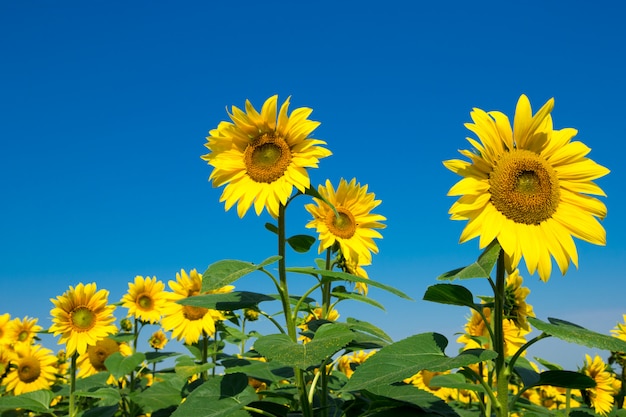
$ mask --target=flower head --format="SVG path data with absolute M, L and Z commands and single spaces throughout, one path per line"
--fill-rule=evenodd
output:
M 160 329 L 153 333 L 149 339 L 149 344 L 152 348 L 156 350 L 160 350 L 164 348 L 168 341 L 168 340 L 164 332 Z
M 157 281 L 156 277 L 148 277 L 136 276 L 133 283 L 128 284 L 128 291 L 121 300 L 122 306 L 128 309 L 130 315 L 143 322 L 153 324 L 158 322 L 161 318 L 161 312 L 166 302 L 166 292 L 164 291 L 165 285 L 162 281 Z
M 189 275 L 183 270 L 176 274 L 176 281 L 170 280 L 168 284 L 173 291 L 169 296 L 169 301 L 164 308 L 163 313 L 162 325 L 164 329 L 172 331 L 172 336 L 189 344 L 197 343 L 201 335 L 211 336 L 216 332 L 215 323 L 226 319 L 220 311 L 206 308 L 179 304 L 176 301 L 189 297 L 202 294 L 202 276 L 194 269 L 190 271 Z M 205 292 L 205 294 L 214 293 L 224 293 L 231 292 L 235 287 L 231 285 L 227 285 L 217 290 Z
M 372 257 L 371 252 L 378 253 L 378 248 L 372 238 L 383 238 L 377 230 L 386 227 L 381 222 L 387 219 L 383 216 L 371 212 L 382 202 L 375 199 L 375 195 L 368 192 L 368 185 L 362 186 L 353 179 L 349 182 L 342 178 L 336 191 L 328 179 L 325 186 L 319 185 L 318 193 L 334 206 L 335 210 L 324 201 L 314 198 L 315 204 L 308 204 L 304 207 L 314 217 L 305 227 L 315 228 L 319 235 L 320 244 L 318 250 L 318 254 L 338 243 L 344 257 L 350 262 L 357 265 L 367 265 L 371 263 Z
M 94 345 L 87 348 L 87 351 L 80 355 L 77 360 L 78 372 L 78 377 L 83 378 L 107 370 L 105 363 L 106 359 L 113 353 L 119 352 L 124 356 L 129 356 L 133 353 L 131 347 L 125 343 L 120 343 L 108 337 L 100 340 Z M 114 378 L 108 382 L 114 383 L 115 379 Z
M 22 319 L 16 318 L 11 321 L 8 326 L 9 339 L 14 343 L 20 343 L 31 344 L 34 342 L 37 333 L 43 330 L 41 326 L 37 324 L 38 318 L 31 318 L 25 317 Z
M 239 217 L 243 217 L 253 203 L 257 216 L 261 213 L 264 207 L 274 218 L 278 216 L 279 205 L 285 205 L 295 186 L 301 193 L 311 186 L 307 168 L 317 168 L 319 159 L 331 155 L 330 151 L 320 146 L 326 142 L 308 137 L 320 123 L 307 119 L 313 109 L 305 108 L 298 108 L 288 115 L 289 97 L 281 106 L 277 116 L 277 95 L 266 100 L 259 114 L 247 99 L 244 111 L 234 106 L 229 116 L 233 123 L 221 122 L 216 129 L 211 130 L 205 145 L 211 152 L 201 157 L 214 168 L 209 178 L 215 187 L 226 185 L 220 200 L 228 211 L 236 202 Z
M 55 307 L 51 311 L 53 325 L 49 329 L 55 336 L 60 335 L 59 345 L 65 343 L 68 357 L 76 353 L 81 354 L 85 352 L 88 346 L 94 346 L 96 342 L 117 331 L 114 324 L 115 318 L 113 314 L 115 306 L 107 304 L 109 292 L 105 290 L 97 290 L 95 282 L 86 285 L 79 283 L 75 288 L 71 286 L 63 295 L 51 300 Z
M 624 341 L 626 341 L 626 314 L 624 314 L 623 317 L 624 323 L 618 323 L 615 328 L 611 330 L 612 335 Z
M 46 349 L 39 345 L 20 344 L 16 348 L 12 367 L 3 381 L 7 391 L 12 391 L 16 395 L 43 389 L 48 389 L 56 379 L 56 366 L 57 358 L 50 349 Z
M 11 345 L 11 341 L 9 329 L 9 325 L 11 321 L 10 313 L 6 313 L 1 315 L 0 316 L 0 347 Z
M 582 143 L 571 139 L 578 133 L 575 129 L 553 130 L 551 113 L 554 102 L 551 98 L 534 116 L 527 96 L 523 95 L 518 100 L 512 128 L 507 116 L 500 112 L 475 109 L 471 112 L 472 122 L 465 126 L 478 136 L 479 141 L 467 138 L 474 149 L 459 151 L 471 161 L 451 160 L 443 162 L 447 168 L 463 177 L 447 194 L 460 197 L 449 210 L 452 220 L 469 220 L 460 237 L 461 244 L 478 236 L 481 249 L 496 238 L 505 253 L 511 270 L 517 267 L 523 257 L 530 273 L 538 272 L 541 279 L 546 282 L 550 277 L 553 257 L 564 275 L 571 262 L 578 266 L 578 257 L 573 237 L 604 246 L 606 239 L 605 231 L 598 219 L 606 217 L 606 206 L 592 195 L 605 196 L 605 192 L 592 181 L 609 173 L 608 169 L 585 157 L 591 150 Z
M 616 383 L 616 379 L 602 359 L 597 355 L 592 359 L 590 355 L 586 355 L 586 360 L 582 372 L 591 378 L 596 382 L 596 387 L 587 389 L 586 390 L 589 400 L 596 413 L 606 416 L 610 412 L 613 407 L 614 399 L 614 395 L 617 394 Z

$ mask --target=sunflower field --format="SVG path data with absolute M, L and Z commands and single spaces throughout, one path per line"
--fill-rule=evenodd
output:
M 474 136 L 460 158 L 443 161 L 444 166 L 462 178 L 447 192 L 456 199 L 449 211 L 451 219 L 467 222 L 460 237 L 461 243 L 477 238 L 481 252 L 473 264 L 441 273 L 422 294 L 407 294 L 367 275 L 387 218 L 377 212 L 381 201 L 355 178 L 312 186 L 308 171 L 332 154 L 324 141 L 311 137 L 320 123 L 310 119 L 312 108 L 289 109 L 290 99 L 279 105 L 277 96 L 268 97 L 259 111 L 247 100 L 243 109 L 234 106 L 207 138 L 205 160 L 212 169 L 208 180 L 216 187 L 224 187 L 219 201 L 243 218 L 252 208 L 257 216 L 265 212 L 274 220 L 262 226 L 267 230 L 267 244 L 276 248 L 276 254 L 257 263 L 232 259 L 214 262 L 204 271 L 182 270 L 166 283 L 154 277 L 135 276 L 121 300 L 110 300 L 109 291 L 92 282 L 72 285 L 62 294 L 50 294 L 52 325 L 46 330 L 32 317 L 17 318 L 0 311 L 0 416 L 165 417 L 267 417 L 500 416 L 626 416 L 626 314 L 609 336 L 560 319 L 538 319 L 519 270 L 521 265 L 547 283 L 554 261 L 563 276 L 579 259 L 574 238 L 597 245 L 605 245 L 603 190 L 593 182 L 610 171 L 587 157 L 591 149 L 575 139 L 575 128 L 554 129 L 551 99 L 533 114 L 529 99 L 521 94 L 512 121 L 502 112 L 473 109 L 466 127 Z M 470 315 L 457 341 L 463 348 L 451 353 L 445 336 L 433 331 L 394 341 L 382 328 L 350 316 L 342 302 L 348 300 L 384 307 L 367 293 L 371 286 L 398 297 L 461 307 Z M 558 364 L 526 357 L 529 347 L 551 337 L 606 352 L 605 357 L 586 355 L 582 368 L 568 371 Z M 287 210 L 300 202 L 311 218 L 305 226 L 316 235 L 287 235 Z M 254 292 L 238 287 L 238 279 L 253 273 L 266 278 L 267 291 Z M 292 253 L 310 255 L 310 265 L 295 267 L 288 262 Z M 490 294 L 475 294 L 467 287 L 478 279 L 489 284 Z M 309 289 L 300 295 L 289 291 L 290 281 L 308 281 Z M 42 333 L 53 335 L 60 347 L 55 351 L 40 342 Z M 273 331 L 261 333 L 261 323 Z

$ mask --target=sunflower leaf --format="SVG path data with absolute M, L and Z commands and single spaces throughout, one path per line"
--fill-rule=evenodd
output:
M 564 388 L 575 389 L 581 389 L 592 388 L 596 386 L 595 380 L 588 376 L 578 372 L 561 370 L 557 370 L 555 371 L 545 371 L 539 374 L 539 381 L 533 386 L 547 385 Z
M 384 311 L 386 310 L 383 305 L 373 299 L 357 293 L 349 292 L 334 291 L 330 294 L 339 299 L 350 299 L 366 303 L 376 307 Z
M 288 238 L 286 240 L 293 250 L 299 253 L 305 253 L 309 251 L 311 247 L 315 243 L 316 239 L 313 236 L 300 234 L 299 235 L 295 235 Z
M 273 301 L 274 298 L 264 294 L 245 291 L 211 294 L 204 294 L 190 297 L 176 301 L 179 304 L 225 311 L 232 311 L 240 309 L 252 307 L 263 301 Z
M 405 299 L 412 300 L 409 296 L 405 294 L 401 291 L 392 287 L 373 280 L 356 276 L 348 273 L 308 267 L 291 267 L 286 270 L 290 272 L 322 276 L 322 282 L 330 282 L 343 280 L 344 281 L 365 283 L 369 286 L 380 288 L 400 297 Z
M 416 388 L 411 385 L 377 385 L 369 388 L 368 391 L 376 395 L 394 399 L 400 401 L 418 406 L 420 410 L 416 410 L 406 415 L 431 415 L 421 410 L 428 410 L 435 415 L 447 417 L 458 417 L 458 414 L 447 404 L 440 398 L 429 392 Z M 388 409 L 379 415 L 396 415 L 395 410 L 391 412 Z
M 248 262 L 236 260 L 222 260 L 211 264 L 203 274 L 202 285 L 202 292 L 205 292 L 218 289 L 233 282 L 250 273 L 261 269 L 265 266 L 273 263 L 279 260 L 281 256 L 273 256 L 268 258 L 259 264 L 255 264 Z
M 131 373 L 142 362 L 146 359 L 145 354 L 141 352 L 136 352 L 125 358 L 120 352 L 116 352 L 106 357 L 105 364 L 106 368 L 113 376 L 117 380 Z
M 135 392 L 132 397 L 133 401 L 139 404 L 144 412 L 153 412 L 157 410 L 179 405 L 181 401 L 183 388 L 188 379 L 174 374 L 164 374 L 159 377 L 164 380 L 153 383 L 150 388 L 140 392 Z
M 549 318 L 550 323 L 544 322 L 536 318 L 528 317 L 527 319 L 530 324 L 537 329 L 547 334 L 565 341 L 592 348 L 596 348 L 616 352 L 626 352 L 626 342 L 615 337 L 602 334 L 586 329 L 580 326 L 563 320 L 557 319 Z
M 462 286 L 453 284 L 436 284 L 428 287 L 423 297 L 423 300 L 437 303 L 469 307 L 473 309 L 475 308 L 474 297 L 470 290 Z
M 451 281 L 457 279 L 484 278 L 488 278 L 499 256 L 501 247 L 496 239 L 490 243 L 479 257 L 477 261 L 468 266 L 455 269 L 447 272 L 437 277 L 437 280 L 447 280 Z
M 121 399 L 120 395 L 119 390 L 111 387 L 104 387 L 98 389 L 94 391 L 76 391 L 75 394 L 76 396 L 93 398 L 99 399 L 98 404 L 101 407 L 106 407 L 115 405 L 119 403 Z
M 0 411 L 5 411 L 9 410 L 13 411 L 20 409 L 47 414 L 52 410 L 49 407 L 51 401 L 56 394 L 49 390 L 39 390 L 15 396 L 4 396 L 0 397 Z

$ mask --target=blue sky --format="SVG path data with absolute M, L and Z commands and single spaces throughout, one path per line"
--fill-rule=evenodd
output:
M 607 334 L 626 312 L 622 291 L 626 257 L 623 185 L 626 175 L 618 145 L 625 138 L 626 48 L 625 6 L 617 2 L 600 7 L 581 1 L 557 2 L 356 2 L 131 2 L 0 2 L 0 134 L 1 138 L 0 311 L 14 317 L 35 316 L 47 327 L 52 298 L 79 282 L 94 282 L 111 292 L 110 301 L 118 301 L 135 275 L 156 276 L 167 283 L 181 268 L 202 270 L 220 258 L 258 262 L 275 253 L 275 242 L 262 225 L 271 218 L 250 213 L 242 220 L 218 202 L 221 192 L 206 181 L 211 170 L 201 158 L 207 132 L 227 117 L 225 108 L 251 100 L 258 109 L 268 96 L 292 97 L 292 107 L 313 107 L 312 119 L 322 122 L 314 137 L 325 140 L 334 154 L 310 172 L 313 184 L 356 177 L 383 201 L 377 211 L 389 219 L 372 266 L 368 270 L 370 277 L 399 288 L 415 299 L 412 303 L 372 289 L 371 296 L 386 305 L 386 312 L 351 302 L 343 303 L 342 317 L 357 317 L 378 324 L 396 339 L 426 331 L 439 331 L 454 341 L 469 311 L 420 301 L 425 290 L 440 273 L 472 262 L 479 253 L 477 242 L 457 244 L 464 223 L 450 221 L 447 212 L 454 200 L 445 194 L 458 178 L 443 167 L 442 160 L 456 158 L 470 132 L 463 128 L 473 107 L 513 114 L 518 95 L 527 93 L 535 110 L 553 96 L 556 102 L 553 117 L 556 128 L 573 127 L 579 130 L 577 138 L 592 148 L 590 157 L 613 171 L 597 182 L 607 193 L 607 247 L 578 242 L 581 266 L 562 277 L 557 271 L 546 284 L 522 271 L 531 292 L 529 300 L 539 318 L 558 317 Z M 552 340 L 535 351 L 537 355 L 574 365 L 582 363 L 584 349 Z M 297 206 L 287 219 L 289 234 L 303 233 L 308 216 Z M 240 289 L 273 292 L 269 280 L 253 275 L 237 283 Z M 314 256 L 290 256 L 290 265 L 304 266 L 313 263 Z M 487 293 L 480 281 L 466 283 L 477 294 Z M 293 277 L 292 291 L 303 290 L 302 277 Z

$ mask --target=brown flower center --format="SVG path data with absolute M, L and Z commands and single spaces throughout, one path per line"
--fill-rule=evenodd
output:
M 37 380 L 41 374 L 40 363 L 35 357 L 30 356 L 21 360 L 18 367 L 18 376 L 21 381 L 25 383 L 31 383 Z
M 342 208 L 336 208 L 338 215 L 336 215 L 332 211 L 326 218 L 326 222 L 327 226 L 333 235 L 341 238 L 348 239 L 352 237 L 355 234 L 357 225 L 354 217 L 350 211 Z
M 206 308 L 202 307 L 198 307 L 185 305 L 184 307 L 183 305 L 183 314 L 186 319 L 193 321 L 202 319 L 207 313 L 209 310 Z
M 247 147 L 244 152 L 244 160 L 248 175 L 255 181 L 261 183 L 271 183 L 282 177 L 291 162 L 292 156 L 290 147 L 282 137 L 271 133 L 265 133 L 254 139 Z
M 87 307 L 82 306 L 73 310 L 70 314 L 70 320 L 74 329 L 75 330 L 81 332 L 88 331 L 95 325 L 96 321 L 96 315 L 94 311 Z
M 531 151 L 516 149 L 502 155 L 489 178 L 491 201 L 495 208 L 509 219 L 521 224 L 536 225 L 550 218 L 555 212 L 558 206 L 560 198 L 559 183 L 556 173 L 550 164 L 540 156 Z
M 112 353 L 119 352 L 119 344 L 115 341 L 109 338 L 105 338 L 97 342 L 96 345 L 88 347 L 87 352 L 91 365 L 98 371 L 102 371 L 106 370 L 104 362 Z
M 150 311 L 153 309 L 154 303 L 153 298 L 147 293 L 141 293 L 136 299 L 136 303 L 139 308 L 145 311 Z

